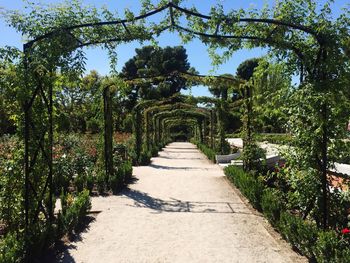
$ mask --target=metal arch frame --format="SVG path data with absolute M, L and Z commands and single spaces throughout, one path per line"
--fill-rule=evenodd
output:
M 149 33 L 149 35 L 155 34 L 159 34 L 164 31 L 170 29 L 175 29 L 179 31 L 183 31 L 194 35 L 206 38 L 229 39 L 257 40 L 271 45 L 278 44 L 273 41 L 273 36 L 279 27 L 283 27 L 301 31 L 311 35 L 315 38 L 319 45 L 321 46 L 326 42 L 324 36 L 308 27 L 298 24 L 291 23 L 286 21 L 274 19 L 246 18 L 231 19 L 226 17 L 218 20 L 217 27 L 215 33 L 204 33 L 187 28 L 177 24 L 174 18 L 174 11 L 190 16 L 198 17 L 207 21 L 211 20 L 213 17 L 195 12 L 179 6 L 170 1 L 169 3 L 145 14 L 137 16 L 132 19 L 124 19 L 112 21 L 107 21 L 91 23 L 87 23 L 54 29 L 24 44 L 24 51 L 32 47 L 38 42 L 53 37 L 56 33 L 65 32 L 77 41 L 76 49 L 84 46 L 101 44 L 111 42 L 127 41 L 128 40 L 134 39 L 131 33 L 128 29 L 127 24 L 132 22 L 139 21 L 159 13 L 168 9 L 170 16 L 169 25 Z M 110 25 L 122 25 L 125 31 L 126 38 L 110 38 L 98 41 L 84 42 L 74 35 L 73 29 L 90 28 L 98 27 Z M 251 23 L 255 24 L 262 23 L 275 26 L 273 29 L 265 38 L 261 37 L 245 35 L 231 35 L 219 34 L 220 28 L 223 24 L 230 25 L 237 24 L 240 23 Z M 286 49 L 291 49 L 298 55 L 301 60 L 303 59 L 303 52 L 298 48 L 285 41 L 283 48 Z
M 179 117 L 183 117 L 185 118 L 189 117 L 196 118 L 202 123 L 206 118 L 209 119 L 210 117 L 202 112 L 195 112 L 187 111 L 183 109 L 175 109 L 177 110 L 163 111 L 154 115 L 153 117 L 159 124 L 160 141 L 161 140 L 163 140 L 164 126 L 164 125 L 163 121 L 167 118 L 174 116 L 177 116 L 174 114 L 180 114 L 181 116 Z M 201 134 L 201 142 L 203 142 L 203 134 Z
M 201 132 L 200 138 L 195 138 L 200 140 L 200 139 L 204 137 L 202 128 L 204 119 L 203 120 L 195 117 L 188 116 L 184 119 L 180 120 L 175 117 L 177 116 L 168 116 L 161 120 L 162 132 L 162 134 L 165 134 L 161 137 L 165 137 L 166 141 L 168 139 L 167 137 L 169 134 L 169 126 L 170 124 L 174 126 L 181 124 L 184 124 L 191 127 L 194 136 L 195 134 L 196 136 L 196 132 L 200 130 Z M 189 125 L 192 124 L 192 126 Z
M 153 100 L 148 100 L 140 102 L 134 107 L 133 112 L 134 123 L 133 130 L 135 134 L 135 149 L 137 160 L 138 160 L 141 154 L 142 148 L 142 141 L 143 125 L 142 110 L 144 110 L 153 105 L 157 105 L 168 104 L 172 103 L 183 102 L 184 98 L 182 96 L 176 95 L 161 101 Z
M 25 77 L 25 87 L 27 91 L 32 91 L 29 87 L 29 79 L 30 51 L 41 41 L 48 40 L 62 33 L 68 34 L 71 37 L 76 40 L 76 45 L 73 49 L 80 48 L 85 46 L 127 41 L 135 39 L 140 39 L 140 36 L 132 35 L 128 28 L 128 23 L 132 23 L 154 15 L 163 11 L 168 10 L 170 15 L 170 24 L 162 28 L 149 32 L 145 38 L 151 38 L 153 34 L 158 35 L 162 32 L 169 29 L 173 29 L 191 34 L 204 38 L 229 39 L 237 39 L 257 41 L 273 46 L 294 51 L 303 64 L 304 59 L 304 55 L 302 51 L 287 41 L 280 43 L 274 42 L 273 37 L 278 27 L 288 28 L 292 30 L 298 30 L 313 36 L 319 45 L 319 51 L 315 60 L 315 65 L 321 60 L 324 52 L 325 38 L 320 34 L 309 28 L 302 25 L 295 24 L 280 20 L 269 19 L 247 18 L 232 19 L 224 18 L 218 21 L 217 29 L 215 33 L 195 31 L 175 23 L 174 12 L 178 12 L 190 16 L 194 16 L 208 21 L 213 18 L 181 7 L 169 1 L 169 3 L 159 8 L 145 14 L 136 17 L 130 20 L 126 19 L 93 23 L 89 23 L 58 28 L 39 36 L 23 45 Z M 25 145 L 24 164 L 25 186 L 25 224 L 27 229 L 29 224 L 38 220 L 39 213 L 42 212 L 45 216 L 50 225 L 53 219 L 53 205 L 52 201 L 53 193 L 52 189 L 53 169 L 53 115 L 52 86 L 51 84 L 46 91 L 44 85 L 39 81 L 36 87 L 31 94 L 23 106 L 24 116 L 24 141 Z M 276 26 L 266 37 L 262 37 L 245 35 L 231 35 L 219 34 L 220 26 L 223 24 L 230 25 L 239 23 L 261 23 Z M 121 25 L 124 29 L 123 37 L 98 40 L 84 42 L 75 35 L 74 30 L 76 29 L 108 26 Z M 37 159 L 41 157 L 47 164 L 47 177 L 43 186 L 38 187 L 42 189 L 35 189 L 31 176 L 35 167 Z M 32 111 L 34 104 L 41 104 L 47 115 L 43 121 L 47 121 L 47 125 L 42 125 L 40 134 L 37 134 L 39 130 L 33 122 Z M 38 203 L 38 207 L 33 211 L 30 208 L 30 198 L 32 198 Z M 49 203 L 47 209 L 44 206 L 44 201 L 47 190 L 49 191 Z M 311 69 L 305 68 L 308 72 L 312 73 Z
M 188 126 L 191 130 L 192 134 L 194 129 L 194 127 L 193 126 L 197 124 L 197 122 L 195 118 L 191 119 L 192 118 L 188 118 L 184 120 L 175 119 L 169 118 L 164 121 L 165 128 L 168 132 L 169 133 L 171 128 L 174 127 L 176 127 L 178 125 L 184 125 Z
M 151 124 L 152 126 L 152 130 L 154 133 L 154 137 L 155 135 L 154 141 L 159 141 L 160 139 L 160 125 L 159 120 L 156 119 L 156 112 L 162 111 L 165 110 L 168 112 L 179 110 L 191 110 L 197 113 L 206 114 L 209 116 L 209 111 L 211 110 L 204 108 L 200 108 L 194 105 L 183 103 L 179 103 L 175 104 L 166 104 L 159 107 L 151 107 L 145 110 L 146 121 L 147 119 L 148 121 L 148 114 L 152 115 L 154 116 L 151 116 L 152 120 Z M 148 126 L 149 122 L 144 124 Z M 213 125 L 213 123 L 211 123 L 211 129 Z M 210 122 L 211 119 L 208 118 Z M 158 130 L 157 128 L 158 125 Z
M 152 133 L 153 131 L 152 142 L 156 142 L 160 140 L 159 135 L 156 125 L 156 121 L 153 117 L 152 121 L 150 121 L 150 116 L 152 119 L 152 115 L 159 111 L 164 110 L 185 109 L 193 109 L 197 107 L 194 105 L 189 104 L 181 102 L 178 102 L 174 103 L 158 104 L 152 105 L 152 106 L 145 109 L 143 113 L 145 121 L 144 126 L 145 124 L 146 142 L 147 150 L 149 149 L 151 142 L 150 137 L 150 133 Z M 149 129 L 151 124 L 151 130 Z

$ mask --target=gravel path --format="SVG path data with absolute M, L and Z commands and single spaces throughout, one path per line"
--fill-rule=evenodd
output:
M 268 228 L 263 218 L 243 202 L 235 190 L 228 184 L 220 167 L 211 163 L 191 143 L 172 143 L 165 148 L 158 157 L 154 158 L 150 166 L 134 167 L 134 175 L 138 180 L 120 195 L 107 197 L 95 197 L 92 201 L 94 210 L 102 211 L 90 225 L 88 230 L 81 235 L 81 239 L 71 243 L 58 262 L 94 263 L 101 262 L 179 262 L 183 263 L 196 262 L 307 262 L 295 253 L 272 231 Z

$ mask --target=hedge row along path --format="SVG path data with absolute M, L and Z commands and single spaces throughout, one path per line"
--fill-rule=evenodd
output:
M 246 262 L 307 262 L 304 258 L 297 255 L 278 235 L 268 228 L 263 218 L 243 202 L 234 188 L 225 180 L 223 172 L 220 167 L 209 162 L 203 154 L 199 152 L 193 144 L 187 143 L 171 143 L 153 160 L 151 165 L 134 168 L 135 183 L 125 190 L 119 196 L 99 197 L 92 198 L 93 209 L 102 211 L 86 232 L 82 234 L 80 239 L 72 243 L 57 262 L 92 262 Z

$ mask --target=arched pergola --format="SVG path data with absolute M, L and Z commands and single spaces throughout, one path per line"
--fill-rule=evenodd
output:
M 212 16 L 201 14 L 193 9 L 186 9 L 171 1 L 153 10 L 145 9 L 142 14 L 124 19 L 108 19 L 104 21 L 99 17 L 83 24 L 63 25 L 57 28 L 47 28 L 38 32 L 24 31 L 33 39 L 23 45 L 24 57 L 24 80 L 25 97 L 23 105 L 24 119 L 24 142 L 25 208 L 25 225 L 27 236 L 36 233 L 31 233 L 30 226 L 40 221 L 39 215 L 41 211 L 45 216 L 45 223 L 50 226 L 54 223 L 53 198 L 53 165 L 52 150 L 54 138 L 53 99 L 53 86 L 52 77 L 53 73 L 58 67 L 69 66 L 70 58 L 74 60 L 73 52 L 81 47 L 103 44 L 112 46 L 119 43 L 125 43 L 134 40 L 149 40 L 166 30 L 176 30 L 185 38 L 199 37 L 203 43 L 210 43 L 233 50 L 240 48 L 243 41 L 249 42 L 252 46 L 264 46 L 269 45 L 279 49 L 293 51 L 299 61 L 300 76 L 302 81 L 307 78 L 315 82 L 320 86 L 331 77 L 323 65 L 328 58 L 327 54 L 332 52 L 338 48 L 332 46 L 333 42 L 314 28 L 309 27 L 289 21 L 263 17 L 242 17 L 238 14 L 233 13 L 228 15 Z M 327 133 L 327 127 L 324 126 L 324 139 L 320 139 L 322 143 L 322 158 L 320 168 L 322 175 L 322 190 L 324 198 L 324 225 L 327 225 Z M 111 128 L 108 123 L 111 114 L 108 102 L 109 92 L 106 88 L 105 93 L 105 142 L 106 167 L 110 166 L 110 144 Z M 291 32 L 298 32 L 312 36 L 314 41 L 297 46 L 291 41 Z M 163 12 L 166 18 L 157 25 L 145 26 L 146 19 Z M 155 118 L 159 119 L 171 113 L 157 113 Z M 327 104 L 321 114 L 327 119 Z M 191 26 L 198 23 L 203 24 L 201 28 Z M 142 117 L 137 113 L 136 122 Z
M 199 110 L 195 111 L 182 109 L 174 109 L 176 110 L 163 111 L 155 114 L 153 118 L 155 119 L 155 122 L 159 124 L 159 136 L 160 140 L 164 140 L 164 135 L 165 125 L 164 121 L 170 117 L 182 118 L 183 119 L 192 118 L 196 118 L 199 126 L 200 126 L 201 134 L 200 133 L 201 142 L 203 142 L 203 139 L 205 131 L 202 131 L 203 126 L 206 119 L 209 119 L 207 114 L 204 113 Z
M 194 118 L 181 119 L 173 118 L 175 119 L 169 118 L 164 121 L 165 133 L 169 136 L 169 140 L 173 140 L 172 139 L 171 137 L 175 134 L 172 134 L 172 129 L 181 126 L 187 127 L 190 131 L 189 137 L 192 138 L 196 138 L 194 139 L 198 140 L 200 139 L 195 136 L 196 135 L 195 133 L 197 126 L 198 123 L 196 119 Z

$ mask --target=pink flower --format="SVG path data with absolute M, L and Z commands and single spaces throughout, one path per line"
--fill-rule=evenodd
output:
M 344 234 L 349 234 L 350 232 L 350 230 L 348 228 L 344 228 L 343 230 L 342 228 L 342 232 L 341 230 L 342 234 L 346 235 Z

